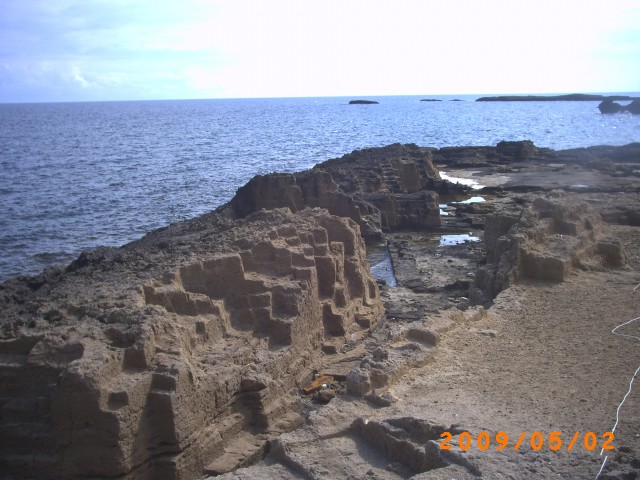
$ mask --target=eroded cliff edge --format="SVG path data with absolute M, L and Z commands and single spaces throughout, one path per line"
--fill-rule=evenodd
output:
M 636 152 L 616 157 L 624 148 L 559 153 L 537 148 L 529 142 L 504 142 L 498 146 L 434 150 L 401 145 L 358 151 L 296 174 L 272 174 L 254 178 L 226 205 L 210 214 L 160 230 L 120 249 L 100 249 L 83 255 L 65 269 L 51 269 L 36 277 L 13 280 L 1 285 L 0 400 L 3 447 L 0 458 L 3 471 L 18 478 L 197 478 L 205 467 L 212 473 L 230 470 L 262 457 L 268 440 L 301 424 L 298 389 L 307 383 L 313 370 L 342 362 L 350 367 L 349 392 L 383 407 L 392 401 L 383 392 L 406 373 L 427 363 L 438 336 L 423 315 L 409 316 L 403 307 L 392 317 L 368 268 L 363 238 L 387 240 L 405 281 L 424 307 L 434 295 L 449 294 L 451 284 L 474 302 L 487 304 L 502 290 L 526 277 L 560 281 L 574 268 L 619 267 L 627 262 L 621 243 L 603 236 L 601 213 L 625 223 L 633 213 L 597 199 L 590 206 L 574 196 L 553 191 L 558 185 L 532 185 L 522 181 L 495 187 L 496 201 L 484 207 L 460 205 L 454 219 L 440 217 L 439 198 L 462 189 L 442 180 L 434 163 L 492 169 L 490 175 L 520 174 L 524 164 L 544 161 L 574 177 L 571 165 L 587 158 L 597 172 L 635 171 Z M 484 227 L 487 255 L 472 279 L 427 289 L 411 244 L 403 246 L 392 237 L 397 232 L 470 228 Z M 440 429 L 413 419 L 385 419 L 379 426 L 356 419 L 351 427 L 359 436 L 372 437 L 375 429 L 392 432 L 376 436 L 384 450 L 399 428 L 411 432 L 418 447 Z M 449 463 L 423 451 L 419 465 L 409 471 L 443 467 Z M 283 464 L 294 462 L 275 442 L 272 449 Z M 637 189 L 629 182 L 625 193 L 637 199 Z
M 3 290 L 2 392 L 3 470 L 39 478 L 81 477 L 193 478 L 243 432 L 257 436 L 256 445 L 260 445 L 260 435 L 287 430 L 301 423 L 291 391 L 315 368 L 325 343 L 338 346 L 376 322 L 382 314 L 379 292 L 366 264 L 364 243 L 354 222 L 316 210 L 305 210 L 296 214 L 282 209 L 259 212 L 236 222 L 214 215 L 174 227 L 123 249 L 98 251 L 85 255 L 40 286 L 28 283 Z

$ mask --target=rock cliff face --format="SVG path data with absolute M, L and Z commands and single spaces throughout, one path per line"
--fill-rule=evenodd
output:
M 442 183 L 437 169 L 433 164 L 431 152 L 421 149 L 414 145 L 403 145 L 395 144 L 388 147 L 356 151 L 341 158 L 325 162 L 308 171 L 292 174 L 277 173 L 255 177 L 239 190 L 227 207 L 227 211 L 232 217 L 241 218 L 261 208 L 272 208 L 287 207 L 295 212 L 307 207 L 321 207 L 336 215 L 350 218 L 359 223 L 364 238 L 379 238 L 383 232 L 401 228 L 418 229 L 439 226 L 440 220 L 437 190 Z
M 231 222 L 216 214 L 162 230 L 122 249 L 107 249 L 83 256 L 63 271 L 51 271 L 37 279 L 17 280 L 4 284 L 1 291 L 2 327 L 0 357 L 2 446 L 0 460 L 4 474 L 32 478 L 110 478 L 191 479 L 201 475 L 205 466 L 211 473 L 228 470 L 261 453 L 267 434 L 291 429 L 300 423 L 294 389 L 304 381 L 325 353 L 334 350 L 378 321 L 383 312 L 377 285 L 370 275 L 358 226 L 348 218 L 339 218 L 320 210 L 304 210 L 296 214 L 278 209 Z

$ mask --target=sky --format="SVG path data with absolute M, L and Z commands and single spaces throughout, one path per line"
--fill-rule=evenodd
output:
M 549 93 L 640 92 L 640 0 L 315 0 L 0 0 L 0 103 L 25 102 L 276 97 Z

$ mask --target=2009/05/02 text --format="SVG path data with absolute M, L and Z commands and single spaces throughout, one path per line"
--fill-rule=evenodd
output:
M 462 432 L 455 438 L 451 432 L 445 431 L 439 436 L 444 439 L 440 444 L 441 450 L 450 450 L 455 446 L 465 451 L 474 447 L 483 452 L 492 448 L 498 451 L 511 447 L 515 451 L 528 447 L 532 450 L 537 451 L 547 448 L 552 451 L 564 450 L 569 451 L 580 449 L 591 451 L 598 449 L 606 451 L 615 449 L 613 444 L 614 432 L 608 432 L 598 435 L 592 431 L 584 432 L 563 433 L 559 431 L 551 431 L 546 435 L 539 431 L 527 432 L 521 432 L 517 437 L 510 437 L 505 431 L 500 431 L 493 435 L 483 430 L 475 437 L 468 432 Z

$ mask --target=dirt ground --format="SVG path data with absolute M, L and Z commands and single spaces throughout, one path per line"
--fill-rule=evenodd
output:
M 497 431 L 505 431 L 510 437 L 509 447 L 513 447 L 521 432 L 527 435 L 518 455 L 499 455 L 494 446 L 484 452 L 474 446 L 467 451 L 477 462 L 485 478 L 596 478 L 604 459 L 600 454 L 604 432 L 611 431 L 616 423 L 616 411 L 640 362 L 639 340 L 610 333 L 613 328 L 640 315 L 640 289 L 633 291 L 640 281 L 639 263 L 640 229 L 632 227 L 615 227 L 616 233 L 622 239 L 633 264 L 630 271 L 578 272 L 561 284 L 527 282 L 504 291 L 489 310 L 459 322 L 443 336 L 433 362 L 392 388 L 392 393 L 400 399 L 398 413 L 424 416 L 437 423 L 447 424 L 452 421 L 475 436 L 482 431 L 488 431 L 494 439 Z M 640 470 L 640 394 L 636 384 L 620 410 L 620 419 L 615 430 L 614 450 L 610 454 L 601 479 L 621 465 L 629 472 Z M 545 438 L 544 446 L 536 453 L 526 442 L 534 431 L 540 431 Z M 564 445 L 554 453 L 549 447 L 549 434 L 552 430 L 560 432 Z M 590 452 L 584 446 L 585 432 L 594 432 L 598 438 L 597 447 Z M 631 323 L 617 332 L 622 334 L 640 336 L 640 321 Z M 581 433 L 571 452 L 567 448 L 575 432 Z

